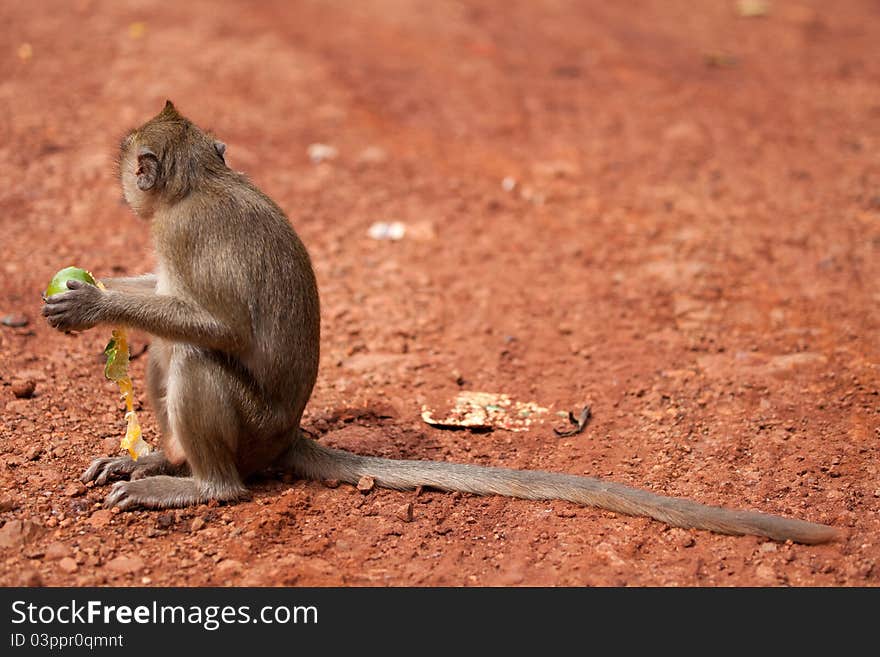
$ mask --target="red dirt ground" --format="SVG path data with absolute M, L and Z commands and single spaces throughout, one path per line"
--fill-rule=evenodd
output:
M 536 2 L 101 2 L 82 1 L 0 5 L 0 218 L 3 280 L 0 315 L 25 315 L 27 327 L 0 326 L 0 583 L 37 585 L 877 585 L 880 581 L 880 286 L 880 16 L 875 2 L 773 1 L 768 16 L 743 19 L 732 1 Z M 578 506 L 439 493 L 370 492 L 313 482 L 255 481 L 253 502 L 166 512 L 101 510 L 105 489 L 74 485 L 93 456 L 114 453 L 124 423 L 113 385 L 102 378 L 100 356 L 109 328 L 69 337 L 51 330 L 40 318 L 40 292 L 56 269 L 75 263 L 103 276 L 152 268 L 147 228 L 121 202 L 114 161 L 119 136 L 158 111 L 166 98 L 229 144 L 228 158 L 283 206 L 313 255 L 322 293 L 324 329 L 321 373 L 304 425 L 330 444 L 382 456 L 437 459 L 590 474 L 704 502 L 786 514 L 846 528 L 846 540 L 815 548 L 692 531 Z M 583 435 L 558 439 L 549 422 L 522 433 L 474 434 L 433 429 L 420 420 L 421 404 L 451 398 L 461 389 L 501 392 L 563 411 L 591 402 L 596 417 Z M 404 221 L 412 231 L 400 242 L 373 241 L 366 230 L 375 221 Z M 313 142 L 333 145 L 339 157 L 314 165 L 306 154 Z M 37 384 L 33 398 L 17 399 L 12 387 L 28 378 Z M 134 362 L 136 392 L 144 400 L 144 361 Z M 145 402 L 141 415 L 149 440 L 156 439 L 153 418 Z M 412 523 L 397 517 L 408 501 L 415 507 Z

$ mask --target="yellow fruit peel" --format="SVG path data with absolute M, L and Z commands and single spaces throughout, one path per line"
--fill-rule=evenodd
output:
M 121 449 L 127 450 L 133 460 L 150 453 L 150 446 L 142 439 L 142 431 L 134 407 L 133 385 L 128 373 L 128 366 L 130 361 L 127 334 L 124 328 L 119 327 L 112 329 L 112 336 L 104 351 L 106 359 L 104 372 L 106 378 L 117 383 L 126 407 L 125 418 L 127 422 L 126 432 L 120 443 Z M 107 288 L 102 283 L 96 280 L 90 272 L 76 267 L 68 267 L 57 272 L 44 293 L 44 297 L 68 291 L 67 280 L 79 280 L 96 286 L 103 290 Z
M 105 370 L 105 377 L 117 383 L 126 406 L 126 415 L 127 425 L 126 432 L 120 443 L 120 447 L 128 451 L 132 459 L 136 461 L 139 457 L 150 453 L 150 448 L 142 437 L 142 431 L 138 421 L 134 406 L 133 384 L 128 374 L 129 352 L 126 330 L 120 327 L 113 329 L 111 339 L 104 351 L 106 357 Z

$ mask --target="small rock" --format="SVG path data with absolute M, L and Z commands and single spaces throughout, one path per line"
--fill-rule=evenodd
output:
M 233 574 L 241 572 L 242 568 L 242 563 L 233 559 L 224 559 L 217 564 L 216 569 L 218 573 Z
M 768 541 L 759 546 L 759 551 L 763 553 L 772 553 L 778 551 L 778 545 L 774 542 Z
M 45 549 L 45 558 L 48 560 L 56 560 L 61 559 L 70 555 L 70 549 L 66 544 L 59 542 L 54 542 Z
M 30 587 L 40 587 L 44 585 L 41 575 L 37 571 L 28 569 L 22 572 L 19 578 L 21 586 Z
M 76 516 L 82 515 L 86 513 L 90 510 L 90 502 L 86 499 L 75 499 L 70 502 L 69 509 L 70 513 Z
M 110 522 L 112 520 L 113 514 L 111 509 L 99 509 L 92 513 L 87 522 L 94 528 L 102 528 L 107 526 Z
M 35 391 L 36 385 L 35 381 L 31 380 L 26 380 L 22 381 L 14 381 L 11 386 L 12 391 L 15 397 L 21 399 L 28 399 L 32 397 Z
M 163 513 L 158 516 L 156 520 L 157 527 L 160 529 L 167 529 L 172 526 L 175 522 L 175 517 L 173 513 Z
M 191 523 L 190 528 L 192 532 L 197 532 L 205 527 L 206 523 L 204 519 L 200 517 L 196 517 Z
M 357 489 L 363 493 L 366 494 L 373 490 L 375 486 L 375 482 L 374 478 L 368 475 L 363 475 L 359 480 L 357 484 Z
M 333 489 L 338 488 L 339 484 L 340 486 L 340 481 L 337 479 L 332 479 L 328 480 L 324 480 L 323 483 L 325 487 Z
M 689 548 L 695 546 L 695 540 L 689 531 L 682 528 L 673 527 L 668 532 L 669 538 L 677 545 L 684 548 Z
M 17 502 L 10 496 L 6 496 L 0 497 L 0 512 L 11 511 L 17 508 L 18 506 Z M 877 496 L 880 497 L 880 495 Z
M 375 240 L 387 240 L 396 241 L 402 239 L 407 232 L 407 228 L 404 223 L 397 221 L 391 222 L 377 222 L 372 224 L 367 231 L 369 237 Z
M 412 522 L 413 518 L 413 503 L 407 503 L 398 508 L 395 513 L 396 517 L 397 517 L 404 522 Z
M 315 143 L 308 146 L 307 152 L 310 159 L 313 163 L 317 164 L 327 160 L 331 160 L 336 158 L 338 154 L 338 150 L 334 147 L 329 145 L 319 143 Z
M 19 328 L 27 326 L 29 323 L 29 319 L 25 315 L 12 313 L 5 315 L 0 319 L 0 324 L 13 328 Z
M 757 567 L 756 571 L 756 575 L 759 580 L 765 583 L 769 584 L 777 582 L 777 575 L 774 569 L 770 566 L 766 564 L 762 564 Z
M 137 556 L 125 556 L 123 555 L 115 558 L 106 563 L 106 568 L 111 571 L 118 574 L 133 574 L 142 570 L 144 566 L 143 560 Z
M 20 399 L 15 399 L 7 402 L 5 408 L 8 413 L 21 416 L 25 416 L 31 408 L 31 404 L 28 400 Z
M 80 482 L 73 482 L 64 489 L 64 495 L 68 497 L 77 497 L 83 495 L 87 490 L 84 484 Z
M 35 461 L 39 459 L 43 451 L 41 446 L 32 446 L 25 454 L 25 459 L 28 461 Z
M 103 450 L 105 454 L 111 455 L 117 452 L 119 444 L 119 439 L 114 436 L 108 436 L 103 439 L 101 444 Z
M 41 526 L 31 521 L 25 520 L 14 519 L 6 522 L 0 530 L 0 548 L 5 547 L 12 547 L 26 544 L 41 534 L 43 530 Z
M 73 574 L 78 570 L 78 566 L 75 560 L 69 556 L 61 559 L 58 564 L 59 568 L 65 572 L 69 574 Z
M 141 578 L 141 583 L 144 585 L 148 585 L 152 583 L 152 578 L 148 576 L 145 576 Z

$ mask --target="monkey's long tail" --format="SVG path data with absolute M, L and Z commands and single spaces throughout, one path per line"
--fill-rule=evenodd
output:
M 301 477 L 311 479 L 337 480 L 355 484 L 364 475 L 372 476 L 378 486 L 400 490 L 409 490 L 421 486 L 450 491 L 458 491 L 482 495 L 496 495 L 535 500 L 565 500 L 630 515 L 649 517 L 678 527 L 703 529 L 725 534 L 765 536 L 780 541 L 790 540 L 806 544 L 817 544 L 840 538 L 840 533 L 835 527 L 750 511 L 728 509 L 700 504 L 686 499 L 668 497 L 616 483 L 594 478 L 538 471 L 526 471 L 443 462 L 407 460 L 396 460 L 358 455 L 324 446 L 311 439 L 297 438 L 285 458 L 285 466 Z

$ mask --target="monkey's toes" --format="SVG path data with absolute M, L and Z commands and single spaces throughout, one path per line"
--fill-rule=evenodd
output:
M 122 457 L 104 457 L 95 459 L 81 477 L 81 482 L 86 483 L 93 480 L 98 485 L 105 485 L 112 479 L 116 479 L 129 476 L 137 469 L 137 463 L 127 456 Z
M 127 488 L 131 482 L 120 481 L 114 484 L 105 500 L 105 507 L 118 507 L 123 510 L 137 506 L 137 502 L 133 497 L 129 495 Z
M 134 481 L 122 481 L 114 484 L 105 500 L 105 506 L 110 507 L 115 506 L 123 510 L 138 508 L 158 509 L 184 507 L 207 501 L 207 497 L 202 494 L 198 486 L 193 479 L 167 476 L 151 476 Z

